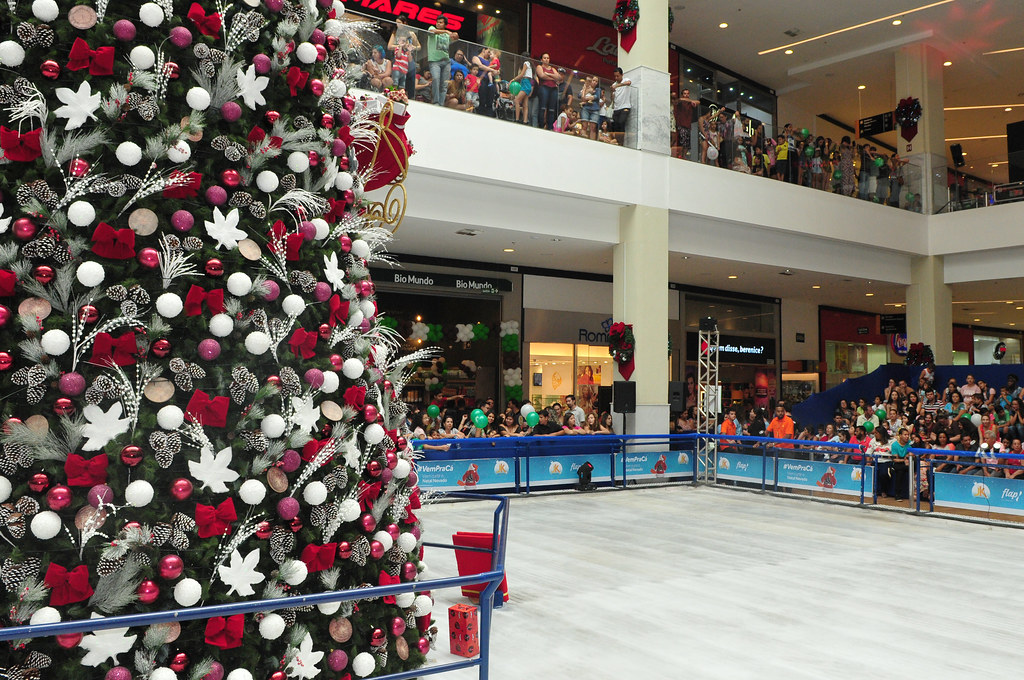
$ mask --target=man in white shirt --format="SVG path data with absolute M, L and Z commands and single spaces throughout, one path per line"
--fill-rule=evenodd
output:
M 610 86 L 613 93 L 613 118 L 611 128 L 620 144 L 624 141 L 624 134 L 626 130 L 626 125 L 631 109 L 631 81 L 624 78 L 622 68 L 616 67 L 614 71 L 614 81 Z
M 566 407 L 564 412 L 566 415 L 572 413 L 575 417 L 577 427 L 583 427 L 585 424 L 585 419 L 586 417 L 584 411 L 578 406 L 574 395 L 566 395 L 565 402 Z

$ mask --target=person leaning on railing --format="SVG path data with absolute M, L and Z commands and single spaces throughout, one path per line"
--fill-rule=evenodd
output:
M 912 461 L 908 457 L 908 450 L 910 439 L 910 433 L 907 427 L 899 427 L 897 432 L 896 439 L 892 444 L 890 449 L 892 454 L 892 479 L 891 488 L 893 497 L 898 501 L 909 499 L 909 469 L 908 464 Z
M 891 446 L 888 435 L 884 428 L 880 428 L 874 431 L 874 438 L 866 453 L 873 457 L 875 468 L 875 478 L 876 488 L 880 491 L 878 495 L 884 498 L 892 495 L 892 463 Z

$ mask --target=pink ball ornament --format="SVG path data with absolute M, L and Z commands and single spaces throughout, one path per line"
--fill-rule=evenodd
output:
M 218 358 L 221 353 L 221 345 L 216 339 L 208 338 L 201 341 L 198 346 L 198 353 L 201 358 L 207 361 L 212 361 Z
M 104 483 L 91 487 L 87 494 L 87 502 L 93 507 L 98 507 L 102 504 L 105 505 L 111 503 L 114 497 L 113 489 Z
M 420 540 L 421 536 L 421 531 L 418 525 L 417 526 L 413 526 L 410 532 L 417 540 L 417 541 Z
M 407 486 L 411 488 L 416 486 L 418 479 L 418 475 L 413 471 L 408 474 L 407 480 Z
M 347 146 L 345 142 L 341 139 L 335 139 L 332 143 L 332 154 L 337 157 L 345 155 L 347 150 Z
M 317 28 L 312 33 L 310 36 L 310 42 L 317 44 L 324 44 L 326 39 L 326 35 L 321 29 Z
M 372 404 L 366 404 L 363 409 L 364 419 L 368 422 L 376 422 L 379 414 L 377 408 Z
M 214 661 L 211 662 L 210 671 L 200 680 L 223 680 L 225 673 L 223 666 L 218 662 Z
M 28 240 L 34 237 L 37 231 L 37 226 L 30 218 L 19 218 L 15 220 L 12 229 L 15 237 L 21 240 Z
M 315 151 L 309 151 L 308 156 L 309 162 L 311 167 L 315 167 L 319 165 L 320 159 L 319 154 Z
M 312 368 L 305 371 L 304 378 L 305 382 L 315 389 L 319 389 L 323 385 L 324 379 L 323 371 L 316 368 Z
M 390 621 L 390 629 L 392 636 L 397 637 L 402 635 L 406 629 L 406 624 L 403 618 L 396 616 Z
M 298 500 L 292 497 L 285 497 L 280 500 L 277 505 L 277 512 L 280 517 L 285 520 L 291 520 L 298 516 L 299 510 L 300 508 Z
M 282 470 L 287 473 L 293 472 L 299 468 L 302 462 L 300 454 L 296 450 L 290 449 L 285 451 L 285 452 L 280 460 Z
M 348 541 L 342 541 L 338 543 L 337 550 L 338 557 L 341 559 L 346 559 L 350 558 L 353 552 L 351 545 Z
M 341 247 L 342 252 L 347 253 L 351 252 L 352 242 L 351 238 L 347 235 L 342 235 L 339 239 L 340 249 Z
M 323 95 L 325 87 L 323 82 L 319 79 L 315 79 L 311 81 L 309 86 L 311 93 L 315 96 L 319 97 Z
M 237 170 L 231 169 L 225 169 L 221 174 L 221 180 L 227 187 L 236 188 L 241 184 L 242 179 L 240 174 Z
M 220 109 L 223 119 L 228 122 L 235 122 L 239 120 L 242 114 L 242 110 L 240 105 L 233 101 L 230 101 L 223 104 Z
M 302 235 L 305 242 L 309 242 L 315 239 L 316 233 L 316 226 L 310 221 L 307 220 L 300 223 L 299 231 Z
M 105 680 L 132 680 L 132 675 L 128 668 L 121 666 L 116 666 L 108 670 L 105 676 Z
M 387 526 L 385 530 L 391 537 L 393 541 L 397 541 L 400 534 L 400 530 L 397 524 L 392 523 Z
M 280 12 L 283 8 L 283 0 L 264 0 L 264 4 L 266 5 L 267 9 L 273 12 Z
M 266 291 L 263 297 L 265 301 L 271 302 L 277 299 L 280 295 L 281 290 L 279 285 L 274 281 L 267 281 L 263 284 Z
M 362 333 L 368 333 L 372 327 L 371 322 L 365 318 L 360 322 L 359 327 Z
M 185 210 L 176 210 L 171 217 L 171 224 L 174 229 L 181 232 L 188 232 L 194 225 L 194 216 L 189 212 Z
M 418 573 L 417 567 L 414 563 L 410 562 L 403 563 L 402 572 L 402 578 L 406 581 L 411 581 L 415 580 Z
M 430 648 L 430 643 L 425 637 L 421 637 L 417 643 L 417 649 L 423 654 L 427 654 Z
M 192 43 L 193 37 L 191 31 L 187 28 L 183 26 L 177 26 L 171 29 L 169 37 L 172 44 L 181 49 L 188 47 Z
M 382 470 L 380 477 L 381 482 L 386 485 L 392 480 L 393 474 L 392 470 L 386 468 Z
M 332 290 L 331 286 L 325 282 L 318 282 L 315 287 L 314 294 L 315 299 L 320 302 L 324 302 L 331 298 Z
M 351 114 L 349 110 L 342 110 L 337 114 L 338 120 L 341 125 L 349 125 L 351 121 Z
M 70 372 L 61 376 L 59 380 L 59 388 L 61 393 L 67 396 L 78 396 L 84 392 L 86 385 L 86 380 L 80 373 L 74 372 Z
M 205 197 L 208 203 L 215 206 L 222 206 L 226 203 L 228 198 L 226 190 L 222 187 L 215 185 L 208 188 L 205 193 Z
M 372 533 L 376 527 L 376 521 L 372 514 L 366 513 L 362 515 L 360 520 L 363 530 L 368 533 Z
M 139 601 L 145 604 L 150 604 L 156 601 L 159 596 L 160 590 L 155 582 L 147 579 L 141 582 L 138 586 L 136 591 Z
M 315 46 L 317 57 L 317 61 L 325 61 L 328 53 L 327 49 L 323 44 Z
M 344 360 L 342 356 L 337 354 L 332 354 L 329 358 L 330 363 L 335 370 L 341 370 Z
M 387 452 L 385 457 L 386 461 L 386 467 L 392 471 L 397 465 L 398 459 L 397 455 L 393 452 Z
M 370 556 L 374 559 L 380 559 L 385 555 L 385 550 L 383 544 L 378 541 L 370 541 Z
M 158 571 L 160 578 L 167 580 L 172 580 L 177 578 L 183 573 L 184 563 L 181 557 L 175 554 L 170 554 L 162 557 L 159 562 Z
M 71 649 L 75 647 L 80 643 L 84 636 L 82 633 L 72 633 L 55 636 L 56 640 L 61 648 L 66 649 Z
M 123 42 L 127 42 L 133 40 L 136 35 L 136 27 L 130 20 L 122 19 L 116 22 L 113 27 L 113 33 L 116 39 Z M 112 680 L 109 676 L 106 680 Z
M 137 259 L 142 266 L 150 269 L 154 269 L 159 266 L 159 254 L 157 250 L 151 247 L 147 247 L 140 250 L 137 255 Z
M 75 177 L 82 177 L 86 175 L 90 168 L 90 164 L 86 161 L 80 158 L 78 158 L 71 161 L 69 165 L 69 174 Z
M 183 501 L 189 499 L 193 492 L 193 484 L 188 478 L 180 478 L 172 482 L 170 489 L 171 496 L 177 501 Z
M 272 66 L 272 62 L 269 56 L 262 54 L 258 54 L 253 57 L 252 62 L 255 67 L 256 72 L 260 74 L 265 74 L 269 72 Z
M 47 491 L 46 498 L 49 508 L 54 511 L 60 511 L 70 506 L 72 501 L 72 492 L 67 486 L 59 485 L 51 488 Z
M 343 670 L 348 664 L 348 655 L 344 650 L 334 649 L 328 656 L 328 665 L 332 671 L 339 672 Z

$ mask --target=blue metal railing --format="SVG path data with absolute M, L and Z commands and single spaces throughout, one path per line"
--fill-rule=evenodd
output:
M 491 553 L 491 570 L 477 574 L 388 585 L 277 598 L 99 618 L 0 628 L 0 641 L 21 640 L 38 637 L 90 632 L 114 628 L 125 628 L 240 614 L 247 614 L 300 606 L 347 602 L 417 591 L 438 590 L 485 583 L 480 599 L 480 655 L 476 658 L 374 677 L 383 680 L 402 680 L 468 668 L 477 667 L 479 680 L 487 680 L 489 672 L 491 622 L 494 608 L 502 606 L 503 599 L 497 588 L 504 577 L 508 522 L 509 498 L 502 496 L 460 492 L 444 494 L 449 497 L 492 501 L 497 503 L 493 519 L 491 547 L 477 549 Z M 424 546 L 461 550 L 468 548 L 443 543 L 423 542 Z

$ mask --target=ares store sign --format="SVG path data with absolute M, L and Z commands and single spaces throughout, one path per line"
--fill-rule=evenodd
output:
M 771 338 L 755 338 L 725 335 L 720 335 L 719 354 L 719 362 L 724 363 L 774 365 L 776 360 L 775 339 Z M 690 332 L 686 336 L 686 356 L 688 361 L 696 361 L 698 357 L 698 334 Z
M 469 31 L 461 38 L 471 40 L 476 39 L 476 14 L 433 2 L 410 2 L 406 0 L 360 0 L 349 3 L 348 7 L 354 11 L 392 21 L 398 16 L 406 17 L 411 27 L 424 29 L 435 25 L 439 16 L 444 16 L 447 21 L 447 29 L 458 32 L 464 30 Z
M 477 293 L 494 293 L 511 292 L 513 288 L 512 282 L 505 279 L 411 271 L 407 270 L 371 269 L 373 279 L 378 286 L 384 284 L 424 290 L 437 289 L 454 289 L 462 292 Z

